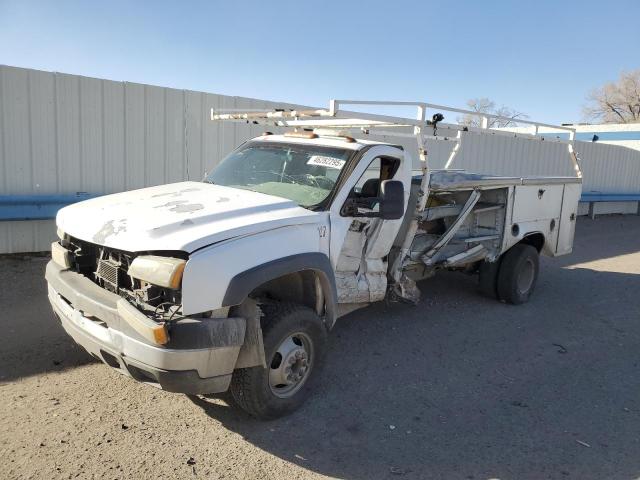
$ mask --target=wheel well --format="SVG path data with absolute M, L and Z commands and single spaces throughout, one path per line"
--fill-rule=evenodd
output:
M 266 298 L 274 300 L 292 302 L 307 306 L 317 311 L 320 301 L 324 302 L 324 298 L 318 298 L 318 293 L 316 287 L 316 278 L 317 274 L 311 270 L 304 270 L 306 271 L 295 272 L 284 275 L 269 281 L 258 287 L 248 295 L 253 298 Z
M 543 234 L 539 232 L 531 233 L 526 235 L 519 243 L 527 244 L 533 246 L 539 252 L 541 251 L 545 243 L 545 238 Z
M 259 299 L 261 296 L 278 300 L 290 301 L 313 308 L 318 314 L 324 318 L 326 326 L 330 329 L 334 324 L 337 317 L 337 291 L 334 274 L 328 256 L 320 252 L 309 252 L 281 258 L 256 266 L 234 276 L 230 281 L 222 302 L 223 306 L 239 305 L 247 298 Z

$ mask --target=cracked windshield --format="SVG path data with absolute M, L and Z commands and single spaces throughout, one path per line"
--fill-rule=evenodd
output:
M 262 144 L 250 143 L 227 156 L 221 163 L 204 181 L 230 187 L 245 189 L 289 199 L 301 206 L 309 208 L 316 206 L 325 200 L 332 190 L 344 165 L 353 151 L 337 148 L 287 144 Z

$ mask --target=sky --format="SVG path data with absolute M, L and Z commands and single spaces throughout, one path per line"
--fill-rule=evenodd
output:
M 330 98 L 419 101 L 463 107 L 469 98 L 487 97 L 544 123 L 581 122 L 585 98 L 592 89 L 617 78 L 622 70 L 640 69 L 640 0 L 578 1 L 480 1 L 330 0 L 316 1 L 138 1 L 0 0 L 0 64 L 186 89 L 280 101 L 323 107 Z

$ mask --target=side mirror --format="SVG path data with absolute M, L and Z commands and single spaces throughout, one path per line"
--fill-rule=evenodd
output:
M 394 220 L 402 218 L 404 214 L 404 187 L 402 182 L 398 180 L 385 180 L 381 182 L 380 212 L 379 217 L 388 220 Z

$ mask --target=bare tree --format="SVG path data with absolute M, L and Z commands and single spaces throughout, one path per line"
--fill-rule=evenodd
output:
M 630 72 L 622 72 L 617 81 L 608 83 L 603 86 L 592 91 L 587 97 L 589 104 L 584 107 L 584 116 L 589 120 L 593 120 L 605 123 L 640 123 L 640 69 Z
M 527 119 L 528 115 L 505 106 L 497 107 L 495 102 L 485 97 L 471 99 L 466 102 L 468 109 L 483 114 L 489 114 L 507 117 L 503 119 L 488 118 L 488 128 L 497 128 L 515 126 L 517 125 L 517 119 Z M 482 124 L 482 119 L 479 115 L 466 114 L 457 119 L 460 124 L 470 126 L 480 127 Z

